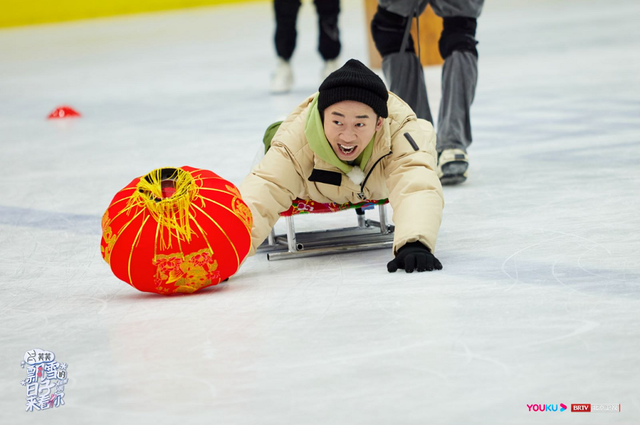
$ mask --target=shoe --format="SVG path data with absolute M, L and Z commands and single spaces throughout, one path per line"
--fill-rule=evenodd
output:
M 437 169 L 438 175 L 443 185 L 454 185 L 462 183 L 467 180 L 468 158 L 467 153 L 460 149 L 446 149 L 438 153 L 438 165 Z
M 333 59 L 329 60 L 326 60 L 322 70 L 321 73 L 321 78 L 323 82 L 331 73 L 335 71 L 339 68 L 339 64 L 338 59 Z
M 275 71 L 272 76 L 270 88 L 270 92 L 273 94 L 282 94 L 287 93 L 291 90 L 293 83 L 293 75 L 291 66 L 289 62 L 281 58 L 278 58 L 278 63 L 276 67 Z

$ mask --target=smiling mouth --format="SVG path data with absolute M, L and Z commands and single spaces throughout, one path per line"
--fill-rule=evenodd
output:
M 343 154 L 348 155 L 354 152 L 357 146 L 358 145 L 347 146 L 343 146 L 345 145 L 338 144 L 338 146 L 340 150 Z

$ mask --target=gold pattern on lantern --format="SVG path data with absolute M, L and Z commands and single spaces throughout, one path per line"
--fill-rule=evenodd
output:
M 228 185 L 224 185 L 227 190 L 235 195 L 235 197 L 241 198 L 241 195 L 237 187 L 232 186 Z
M 235 216 L 242 220 L 250 233 L 253 225 L 252 215 L 250 210 L 243 201 L 240 193 L 237 187 L 229 185 L 225 185 L 226 190 L 233 196 L 231 203 L 232 210 Z M 205 198 L 209 201 L 221 205 L 210 199 Z M 214 190 L 222 192 L 221 190 L 215 189 L 210 190 Z
M 232 201 L 232 207 L 235 214 L 237 216 L 243 221 L 249 232 L 251 232 L 252 226 L 252 215 L 250 209 L 241 199 L 235 198 Z
M 192 293 L 203 287 L 213 284 L 217 284 L 221 279 L 217 261 L 212 255 L 209 249 L 203 249 L 183 257 L 181 253 L 165 255 L 157 255 L 153 262 L 156 267 L 155 282 L 157 291 L 162 294 L 183 293 Z
M 113 234 L 109 221 L 108 210 L 103 216 L 102 220 L 102 224 L 103 238 L 105 242 L 106 246 L 101 246 L 101 252 L 105 261 L 110 265 L 110 259 L 113 248 L 117 239 L 117 235 Z

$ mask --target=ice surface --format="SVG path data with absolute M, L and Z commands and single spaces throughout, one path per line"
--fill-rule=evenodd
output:
M 301 10 L 298 47 L 293 61 L 296 83 L 291 95 L 269 96 L 268 79 L 275 64 L 271 4 L 266 2 L 0 30 L 0 289 L 0 423 L 184 424 L 640 424 L 639 362 L 640 336 L 640 31 L 640 3 L 634 0 L 594 1 L 489 0 L 479 22 L 480 79 L 473 111 L 473 143 L 469 179 L 463 186 L 445 188 L 446 207 L 436 253 L 445 269 L 435 273 L 386 273 L 390 252 L 380 251 L 268 263 L 264 255 L 251 258 L 229 282 L 194 295 L 169 298 L 140 293 L 115 278 L 99 254 L 100 218 L 115 193 L 136 177 L 158 167 L 187 165 L 207 168 L 238 184 L 248 171 L 265 128 L 318 88 L 322 62 L 316 50 L 316 16 L 310 1 Z M 25 370 L 19 366 L 25 352 L 33 348 L 48 350 L 70 366 L 64 406 L 52 412 L 25 413 Z M 353 57 L 367 61 L 364 15 L 361 1 L 342 1 L 343 60 Z M 620 403 L 621 413 L 529 413 L 526 404 Z M 324 217 L 301 217 L 297 227 L 304 230 L 356 222 L 351 212 Z M 47 114 L 66 103 L 84 115 L 76 120 L 46 121 Z M 432 107 L 437 107 L 440 67 L 426 69 Z

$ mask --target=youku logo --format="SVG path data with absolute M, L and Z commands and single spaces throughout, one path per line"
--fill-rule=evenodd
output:
M 64 385 L 68 383 L 67 369 L 68 364 L 55 361 L 55 353 L 39 349 L 33 349 L 25 353 L 24 359 L 21 363 L 21 367 L 27 369 L 27 378 L 20 383 L 27 388 L 26 411 L 43 410 L 64 405 Z
M 547 412 L 554 412 L 558 411 L 563 412 L 567 409 L 566 405 L 562 403 L 559 404 L 527 404 L 527 407 L 531 413 L 531 411 L 542 412 L 546 411 Z

